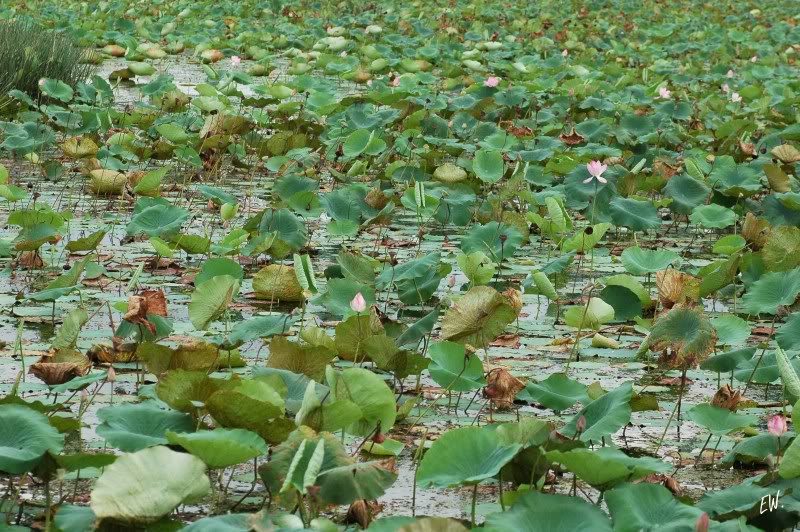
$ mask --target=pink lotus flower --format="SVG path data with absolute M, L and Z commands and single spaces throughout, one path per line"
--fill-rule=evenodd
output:
M 731 95 L 731 101 L 734 103 L 738 103 L 742 101 L 742 97 L 740 96 L 738 92 L 733 92 Z
M 371 87 L 373 83 L 372 79 L 368 80 L 367 79 L 366 85 L 370 87 Z
M 366 301 L 362 294 L 359 291 L 350 303 L 350 308 L 355 312 L 359 313 L 365 311 L 367 307 Z
M 43 78 L 42 78 L 38 80 L 38 85 L 39 87 L 43 87 L 45 83 L 45 79 Z
M 232 56 L 231 59 L 231 64 L 235 67 L 241 64 L 241 58 L 238 56 Z
M 566 49 L 564 49 L 561 53 L 562 57 L 567 57 L 569 55 L 569 51 Z
M 392 87 L 398 87 L 400 84 L 400 79 L 399 77 L 395 77 L 392 81 L 391 84 Z
M 586 424 L 586 420 L 585 416 L 581 415 L 576 423 L 576 427 L 578 432 L 581 433 L 585 430 Z
M 783 415 L 774 415 L 769 419 L 768 424 L 768 430 L 770 433 L 780 437 L 782 435 L 788 431 L 786 419 Z
M 108 382 L 112 382 L 112 383 L 116 381 L 116 373 L 113 367 L 114 366 L 110 366 L 107 372 L 107 378 Z
M 599 182 L 603 184 L 607 183 L 607 179 L 601 177 L 603 173 L 607 170 L 608 166 L 603 164 L 599 161 L 592 161 L 585 166 L 590 174 L 589 178 L 583 181 L 585 183 L 591 182 L 593 178 L 596 178 Z
M 670 99 L 671 95 L 671 91 L 667 88 L 662 86 L 659 90 L 659 98 L 664 99 Z
M 726 75 L 728 76 L 726 77 L 730 79 L 734 77 L 734 71 L 731 69 L 729 69 Z
M 703 512 L 696 522 L 696 529 L 695 527 L 696 532 L 708 532 L 709 528 L 709 517 L 707 513 Z
M 730 92 L 730 88 L 728 84 L 726 83 L 722 85 L 722 91 L 727 94 L 728 93 Z
M 494 88 L 498 86 L 500 82 L 500 77 L 491 76 L 484 81 L 484 86 L 492 88 Z

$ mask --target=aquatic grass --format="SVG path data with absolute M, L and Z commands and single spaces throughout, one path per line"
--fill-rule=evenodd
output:
M 8 112 L 14 101 L 8 94 L 12 90 L 20 91 L 35 99 L 39 92 L 39 81 L 43 79 L 55 79 L 74 86 L 78 82 L 87 80 L 94 72 L 95 66 L 83 62 L 84 52 L 71 37 L 64 33 L 47 29 L 29 20 L 18 19 L 9 21 L 0 21 L 0 113 Z

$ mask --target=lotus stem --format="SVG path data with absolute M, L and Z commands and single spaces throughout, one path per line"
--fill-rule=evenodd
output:
M 473 487 L 472 499 L 471 510 L 471 525 L 474 529 L 476 525 L 476 512 L 477 496 L 478 484 L 476 483 Z

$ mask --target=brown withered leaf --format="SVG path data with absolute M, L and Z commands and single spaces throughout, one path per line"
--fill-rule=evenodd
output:
M 669 163 L 665 161 L 661 160 L 656 160 L 653 165 L 653 173 L 660 175 L 666 179 L 670 179 L 677 174 L 681 167 L 680 164 Z
M 515 349 L 519 348 L 521 344 L 519 335 L 513 334 L 504 334 L 499 336 L 493 341 L 489 345 L 493 347 L 506 347 Z
M 744 142 L 740 139 L 739 144 L 740 151 L 745 155 L 750 156 L 756 156 L 755 145 L 752 143 Z
M 357 524 L 363 529 L 367 529 L 377 514 L 380 513 L 383 507 L 378 502 L 374 501 L 357 500 L 351 504 L 345 518 L 345 523 L 350 524 Z
M 121 338 L 112 336 L 113 347 L 106 344 L 95 344 L 87 351 L 87 355 L 91 361 L 97 364 L 130 363 L 137 360 L 136 353 L 137 344 L 133 343 L 123 343 Z
M 138 295 L 130 296 L 128 302 L 128 311 L 123 317 L 126 321 L 146 327 L 151 333 L 155 333 L 155 325 L 150 322 L 147 318 L 148 314 L 163 316 L 167 315 L 166 299 L 162 290 L 145 290 Z
M 27 269 L 39 269 L 44 267 L 44 262 L 40 255 L 39 255 L 37 251 L 23 251 L 19 256 L 18 262 L 18 266 Z
M 366 203 L 371 207 L 375 209 L 380 210 L 384 208 L 388 203 L 390 199 L 384 192 L 377 188 L 372 188 L 367 194 L 364 199 L 365 203 Z
M 784 163 L 792 163 L 800 161 L 800 150 L 789 144 L 783 144 L 772 149 L 770 153 Z
M 681 385 L 681 376 L 675 377 L 665 377 L 658 382 L 662 385 L 669 386 L 677 386 Z M 687 377 L 685 380 L 685 384 L 691 384 L 693 381 Z
M 574 127 L 569 134 L 561 134 L 559 138 L 563 142 L 568 145 L 575 145 L 583 143 L 585 141 L 585 137 L 584 137 L 575 131 Z
M 147 313 L 164 317 L 168 317 L 166 297 L 163 290 L 144 290 L 139 295 L 145 299 L 146 303 Z
M 50 386 L 55 385 L 63 384 L 76 377 L 82 376 L 86 374 L 88 368 L 77 363 L 69 362 L 54 363 L 46 362 L 38 362 L 30 365 L 29 372 Z
M 665 487 L 677 497 L 682 496 L 682 489 L 678 481 L 672 477 L 656 473 L 651 473 L 640 480 L 633 483 L 642 483 L 659 484 Z
M 135 324 L 141 325 L 148 329 L 151 333 L 155 333 L 155 326 L 147 320 L 147 302 L 145 298 L 140 296 L 130 296 L 128 302 L 128 310 L 123 318 L 128 321 Z
M 515 377 L 504 368 L 494 368 L 487 374 L 487 385 L 483 390 L 483 395 L 491 400 L 495 408 L 499 410 L 506 410 L 511 408 L 517 394 L 525 385 L 521 380 Z
M 741 232 L 741 236 L 749 243 L 754 250 L 759 250 L 764 246 L 771 229 L 769 222 L 764 219 L 759 219 L 750 212 L 748 212 L 745 217 Z
M 729 384 L 725 384 L 724 386 L 720 387 L 712 399 L 711 404 L 714 406 L 732 411 L 736 411 L 742 398 L 742 393 L 738 390 L 733 390 Z
M 678 304 L 695 305 L 700 299 L 699 293 L 700 281 L 695 277 L 686 273 L 671 268 L 656 273 L 656 283 L 660 302 L 665 309 L 670 309 Z

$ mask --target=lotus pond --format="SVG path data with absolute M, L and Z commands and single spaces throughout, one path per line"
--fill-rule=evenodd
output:
M 785 530 L 800 522 L 800 448 L 791 417 L 800 392 L 800 95 L 798 10 L 782 2 L 637 2 L 316 1 L 4 0 L 0 21 L 35 24 L 69 38 L 81 52 L 84 82 L 42 76 L 33 90 L 10 83 L 0 107 L 0 530 L 261 530 L 494 531 Z M 15 67 L 8 43 L 0 43 L 0 62 L 8 73 Z

